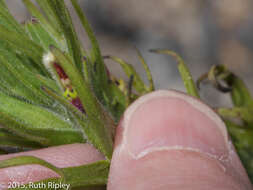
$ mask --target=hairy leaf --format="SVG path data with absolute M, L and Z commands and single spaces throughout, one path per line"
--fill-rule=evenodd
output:
M 194 82 L 191 74 L 189 70 L 185 64 L 183 60 L 179 55 L 172 51 L 168 50 L 165 50 L 159 49 L 157 50 L 150 50 L 150 51 L 155 53 L 171 55 L 171 56 L 175 57 L 178 63 L 178 69 L 180 73 L 182 79 L 185 87 L 189 95 L 199 98 L 200 98 L 197 88 Z

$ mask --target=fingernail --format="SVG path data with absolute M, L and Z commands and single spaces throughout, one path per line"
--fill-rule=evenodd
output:
M 137 159 L 155 151 L 168 150 L 190 150 L 205 153 L 218 159 L 222 159 L 228 155 L 228 137 L 225 125 L 212 109 L 198 100 L 185 94 L 174 91 L 167 91 L 163 90 L 151 93 L 139 99 L 126 110 L 122 123 L 123 131 L 123 139 L 122 143 L 127 150 L 133 157 Z

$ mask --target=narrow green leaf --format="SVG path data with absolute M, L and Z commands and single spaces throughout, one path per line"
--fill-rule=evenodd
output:
M 55 40 L 55 39 L 51 37 L 49 33 L 43 28 L 39 20 L 37 20 L 34 18 L 32 18 L 32 20 L 28 22 L 25 23 L 25 27 L 27 32 L 32 40 L 36 42 L 36 43 L 41 45 L 44 49 L 44 50 L 48 51 L 50 45 L 54 45 L 54 46 L 58 47 L 58 45 Z
M 92 49 L 91 53 L 92 61 L 96 64 L 97 70 L 98 80 L 99 80 L 101 84 L 100 88 L 104 89 L 106 91 L 107 84 L 108 78 L 106 71 L 106 70 L 100 50 L 99 45 L 96 38 L 88 21 L 86 17 L 81 8 L 76 0 L 71 0 L 71 2 L 76 11 L 83 26 L 90 40 L 92 45 Z
M 6 5 L 4 0 L 1 0 L 0 7 L 0 24 L 4 26 L 5 27 L 10 30 L 18 33 L 22 35 L 24 35 L 24 30 L 21 26 L 10 13 L 7 6 Z
M 137 51 L 138 56 L 146 72 L 149 83 L 149 87 L 147 88 L 148 92 L 149 90 L 150 92 L 155 90 L 154 85 L 154 84 L 151 72 L 145 60 L 144 59 L 144 58 L 141 53 L 138 49 L 136 49 Z
M 47 74 L 47 72 L 43 65 L 42 66 L 41 60 L 43 52 L 43 48 L 37 44 L 32 41 L 28 38 L 23 35 L 19 35 L 18 33 L 10 31 L 0 25 L 0 40 L 6 42 L 8 42 L 12 49 L 15 50 L 15 53 L 20 54 L 24 54 L 32 58 L 39 68 L 46 74 Z
M 5 2 L 5 0 L 1 0 L 0 2 L 0 6 L 4 8 L 7 8 L 7 6 Z
M 198 81 L 200 81 L 198 83 L 206 79 L 208 79 L 208 81 L 212 83 L 215 88 L 222 92 L 230 92 L 233 103 L 236 107 L 244 107 L 253 110 L 253 99 L 247 87 L 243 81 L 242 79 L 241 79 L 233 73 L 228 70 L 224 65 L 216 65 L 212 66 L 208 73 L 204 74 Z M 226 85 L 225 85 L 219 82 L 222 81 L 226 83 Z
M 118 123 L 122 115 L 127 107 L 127 96 L 119 89 L 117 85 L 112 82 L 111 82 L 109 86 L 110 91 L 112 96 L 112 99 L 105 100 L 107 101 L 107 104 L 110 104 L 110 112 L 113 116 L 116 123 Z
M 37 138 L 36 136 L 30 134 L 25 132 L 26 131 L 21 129 L 24 128 L 25 130 L 25 126 L 20 123 L 13 118 L 8 115 L 1 110 L 0 111 L 0 115 L 1 115 L 0 119 L 0 123 L 2 126 L 2 127 L 11 132 L 14 134 L 18 134 L 16 135 L 29 139 L 33 141 L 35 141 L 41 144 L 46 144 L 47 142 L 48 144 L 47 139 L 40 137 Z
M 225 79 L 225 80 L 232 89 L 231 95 L 232 99 L 233 102 L 235 106 L 242 107 L 248 107 L 252 109 L 253 109 L 253 99 L 245 83 L 237 76 L 232 73 L 231 72 L 230 76 Z
M 5 95 L 0 92 L 0 123 L 3 127 L 9 131 L 22 137 L 30 139 L 41 144 L 45 146 L 50 146 L 63 144 L 67 144 L 79 142 L 84 142 L 84 140 L 81 132 L 72 125 L 69 118 L 63 118 L 59 115 L 51 111 L 41 107 L 32 105 L 12 98 Z
M 127 107 L 126 102 L 126 91 L 123 91 L 121 87 L 122 85 L 119 84 L 117 79 L 108 71 L 109 79 L 108 84 L 107 91 L 110 92 L 109 94 L 102 90 L 102 96 L 104 97 L 99 99 L 98 94 L 99 93 L 95 90 L 99 88 L 100 84 L 97 83 L 97 74 L 91 62 L 88 57 L 85 57 L 84 62 L 85 74 L 84 78 L 87 83 L 92 87 L 91 89 L 93 90 L 97 97 L 107 110 L 107 111 L 111 113 L 116 123 L 118 122 L 122 114 L 126 108 Z M 121 83 L 124 80 L 120 80 Z
M 100 75 L 97 68 L 98 64 L 96 63 L 93 64 L 91 60 L 86 56 L 84 63 L 84 72 L 83 77 L 84 75 L 84 79 L 91 88 L 98 101 L 103 105 L 106 111 L 112 113 L 113 111 L 112 105 L 111 104 L 113 100 L 114 97 L 111 90 L 110 89 L 110 80 L 106 81 L 101 81 Z M 103 83 L 107 83 L 105 85 L 104 87 Z M 109 72 L 108 70 L 108 74 L 109 76 Z
M 61 92 L 61 90 L 58 86 L 55 81 L 51 79 L 38 74 L 39 75 L 36 75 L 37 78 L 40 82 L 40 86 L 47 86 L 52 89 L 56 92 Z
M 1 139 L 0 143 L 0 147 L 11 147 L 28 148 L 40 148 L 43 147 L 39 144 L 30 140 L 23 138 L 11 133 L 8 131 L 2 128 L 0 128 L 0 139 Z
M 220 108 L 217 110 L 220 115 L 224 117 L 236 118 L 240 118 L 245 121 L 249 123 L 252 123 L 253 125 L 253 110 L 251 110 L 245 107 L 235 107 L 231 108 Z
M 5 49 L 5 50 L 11 53 L 12 55 L 13 53 L 13 57 L 15 56 L 22 64 L 23 65 L 31 72 L 35 75 L 38 74 L 40 74 L 46 76 L 40 68 L 37 63 L 34 62 L 34 60 L 24 54 L 18 54 L 15 52 L 13 51 L 15 51 L 15 47 L 11 45 L 9 45 L 11 46 Z M 6 44 L 7 46 L 7 43 Z
M 85 62 L 84 63 L 84 72 L 86 81 L 88 81 L 87 78 L 91 78 L 90 83 L 93 91 L 100 102 L 100 103 L 104 105 L 107 110 L 112 111 L 113 108 L 112 108 L 110 104 L 107 100 L 111 100 L 113 98 L 111 93 L 109 89 L 109 76 L 108 76 L 106 67 L 104 63 L 103 57 L 102 57 L 98 42 L 86 17 L 81 8 L 76 0 L 71 0 L 71 2 L 76 11 L 77 14 L 87 34 L 92 46 L 91 53 L 91 58 L 87 57 L 87 61 Z M 90 67 L 92 67 L 92 71 L 91 69 Z
M 225 120 L 225 122 L 227 126 L 228 131 L 232 139 L 238 154 L 239 154 L 241 160 L 249 176 L 251 181 L 253 181 L 253 140 L 252 135 L 253 137 L 253 132 L 252 128 L 250 129 L 246 128 L 243 126 L 239 126 L 231 121 Z
M 77 68 L 79 73 L 81 73 L 82 69 L 82 51 L 81 46 L 76 33 L 68 10 L 63 0 L 57 0 L 51 1 L 53 0 L 47 0 L 48 4 L 54 12 L 57 17 L 56 18 L 61 27 L 61 29 L 63 32 L 67 42 L 69 52 L 73 59 Z
M 54 47 L 51 47 L 51 50 L 56 59 L 56 61 L 63 69 L 65 71 L 78 95 L 79 96 L 83 106 L 89 119 L 89 125 L 84 124 L 84 131 L 87 136 L 88 140 L 110 159 L 112 154 L 112 144 L 113 146 L 112 137 L 112 131 L 114 131 L 114 124 L 110 116 L 106 113 L 98 102 L 91 89 L 75 66 L 71 62 L 69 58 L 65 55 L 58 49 Z
M 137 72 L 136 71 L 132 65 L 127 63 L 121 59 L 117 57 L 113 56 L 107 56 L 104 58 L 109 58 L 116 62 L 116 63 L 120 64 L 120 65 L 123 69 L 126 74 L 130 79 L 131 75 L 133 76 L 133 85 L 136 91 L 142 94 L 146 93 L 147 91 L 145 87 L 145 85 L 144 83 Z
M 60 41 L 58 42 L 63 42 L 64 40 L 64 39 L 60 33 L 55 26 L 57 26 L 57 24 L 50 24 L 47 20 L 35 5 L 29 0 L 23 0 L 23 4 L 24 3 L 26 7 L 33 16 L 39 20 L 43 28 L 49 32 L 52 36 L 53 37 Z
M 48 103 L 48 104 L 52 103 L 49 98 L 38 89 L 38 85 L 37 81 L 35 77 L 33 77 L 33 74 L 26 70 L 26 68 L 21 65 L 16 65 L 7 61 L 1 54 L 0 57 L 0 63 L 6 66 L 6 68 L 10 71 L 11 75 L 15 77 L 17 81 L 23 84 L 27 89 L 28 90 L 30 90 L 31 94 L 35 95 L 34 96 L 33 100 L 37 102 L 37 101 L 42 102 Z M 34 80 L 29 80 L 32 79 Z
M 76 0 L 71 0 L 71 2 L 76 11 L 77 14 L 87 34 L 92 46 L 91 52 L 91 56 L 90 60 L 85 62 L 84 69 L 85 79 L 87 79 L 90 75 L 92 88 L 95 94 L 98 99 L 105 107 L 107 109 L 110 111 L 113 109 L 110 104 L 105 100 L 110 100 L 113 98 L 111 93 L 109 90 L 109 75 L 108 77 L 106 66 L 104 65 L 104 61 L 102 56 L 101 53 L 98 42 L 86 17 L 81 8 Z M 92 71 L 88 71 L 91 73 L 87 75 L 87 67 L 89 67 L 92 66 Z M 87 59 L 89 59 L 88 56 Z
M 16 166 L 25 165 L 37 164 L 43 166 L 52 170 L 61 176 L 63 182 L 64 180 L 64 174 L 62 170 L 47 162 L 43 160 L 36 157 L 30 156 L 17 156 L 19 157 L 15 157 L 0 161 L 0 168 L 5 168 L 12 167 Z
M 13 32 L 0 25 L 0 32 L 1 36 L 0 39 L 8 42 L 15 45 L 15 48 L 16 46 L 18 50 L 26 54 L 31 57 L 36 58 L 40 58 L 42 54 L 43 50 L 40 46 L 31 41 L 30 39 L 23 36 L 15 32 Z
M 83 62 L 83 75 L 84 79 L 88 84 L 92 85 L 92 79 L 93 75 L 92 70 L 92 64 L 88 57 L 86 56 L 84 56 L 83 59 L 82 64 Z
M 43 0 L 44 1 L 38 0 L 36 0 L 37 3 L 42 10 L 45 14 L 48 20 L 48 21 L 52 27 L 54 27 L 55 30 L 58 30 L 59 34 L 60 32 L 60 23 L 59 25 L 57 18 L 56 20 L 56 16 L 54 12 L 51 8 L 48 2 L 49 1 Z
M 109 171 L 110 163 L 111 162 L 103 160 L 105 161 L 100 161 L 90 164 L 82 166 L 66 168 L 63 168 L 63 172 L 67 183 L 71 184 L 71 187 L 82 187 L 94 185 L 103 185 L 107 184 L 108 175 Z
M 10 71 L 2 64 L 0 62 L 0 81 L 1 85 L 0 86 L 0 90 L 12 96 L 21 97 L 28 100 L 33 100 L 34 96 L 34 93 L 33 93 L 26 88 L 22 83 L 18 82 L 15 76 L 11 77 L 10 76 L 12 75 Z
M 185 87 L 189 95 L 193 96 L 197 98 L 200 98 L 197 88 L 194 82 L 191 74 L 188 68 L 185 64 L 183 60 L 179 55 L 174 52 L 169 50 L 158 49 L 156 50 L 150 50 L 151 52 L 161 54 L 165 54 L 170 55 L 176 58 L 176 59 L 178 63 L 178 69 L 182 78 Z

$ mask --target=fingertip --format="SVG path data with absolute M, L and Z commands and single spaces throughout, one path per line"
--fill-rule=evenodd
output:
M 180 158 L 181 161 L 170 165 L 171 161 L 167 156 L 162 156 L 161 151 L 173 157 L 175 151 L 184 152 L 186 151 L 185 155 L 194 153 L 205 157 L 207 166 L 209 162 L 215 162 L 225 169 L 223 172 L 225 176 L 231 176 L 226 179 L 235 179 L 234 181 L 239 182 L 246 187 L 250 186 L 249 180 L 246 173 L 234 151 L 233 147 L 229 141 L 225 125 L 216 113 L 211 109 L 200 101 L 185 94 L 174 91 L 159 91 L 151 93 L 140 98 L 127 109 L 117 130 L 115 150 L 113 156 L 109 181 L 108 189 L 113 190 L 122 183 L 124 188 L 129 190 L 129 186 L 125 186 L 126 182 L 132 189 L 141 190 L 140 186 L 147 188 L 151 185 L 159 185 L 152 182 L 154 177 L 164 175 L 166 180 L 171 181 L 172 172 L 172 167 L 175 169 L 183 164 L 187 168 L 193 167 L 186 157 Z M 158 165 L 152 166 L 155 161 L 151 155 L 161 155 L 156 157 Z M 217 169 L 216 177 L 218 183 L 220 175 L 220 170 Z M 141 176 L 146 176 L 148 171 L 151 175 L 144 180 Z M 201 170 L 192 175 L 199 176 Z M 180 170 L 182 177 L 186 174 Z M 168 185 L 165 189 L 172 188 Z M 145 170 L 148 164 L 149 169 Z M 159 166 L 159 159 L 161 164 Z

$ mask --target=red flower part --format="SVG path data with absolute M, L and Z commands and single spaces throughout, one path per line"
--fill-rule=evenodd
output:
M 60 78 L 61 79 L 66 79 L 69 77 L 67 75 L 60 65 L 56 63 L 53 64 L 56 71 Z
M 83 113 L 85 113 L 85 111 L 81 102 L 80 98 L 78 97 L 76 98 L 75 98 L 71 100 L 71 104 L 75 106 L 77 108 Z

